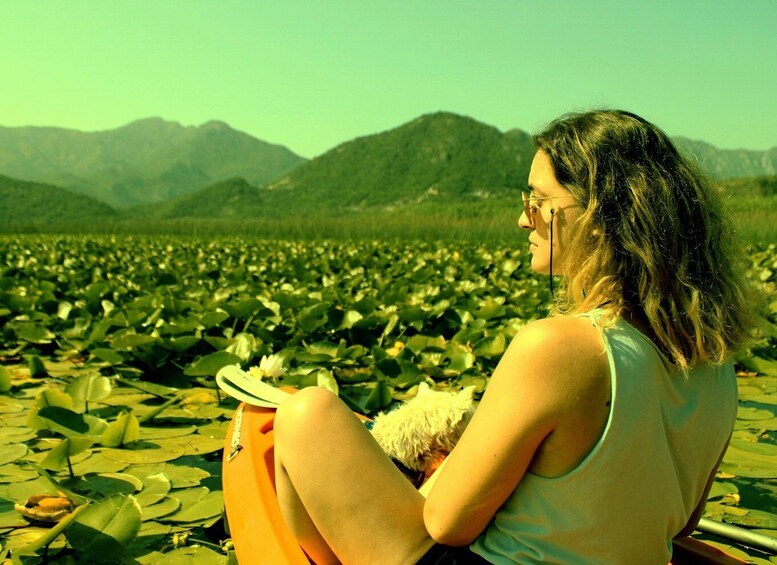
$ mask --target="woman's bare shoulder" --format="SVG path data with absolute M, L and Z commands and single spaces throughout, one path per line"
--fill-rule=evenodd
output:
M 588 318 L 574 316 L 558 316 L 530 322 L 516 334 L 505 355 L 505 368 L 513 368 L 509 372 L 518 377 L 526 386 L 538 386 L 555 388 L 558 394 L 560 390 L 571 390 L 586 387 L 595 382 L 608 381 L 609 364 L 601 334 Z
M 516 334 L 515 339 L 521 347 L 541 348 L 554 346 L 563 348 L 563 350 L 573 355 L 586 355 L 603 353 L 603 347 L 602 338 L 599 331 L 588 318 L 581 316 L 557 316 L 543 319 L 535 320 L 527 324 Z

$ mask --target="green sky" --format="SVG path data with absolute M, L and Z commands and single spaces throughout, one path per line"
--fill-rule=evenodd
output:
M 775 0 L 715 1 L 658 1 L 388 0 L 162 0 L 38 1 L 0 0 L 0 126 L 51 125 L 92 131 L 115 128 L 140 118 L 156 116 L 194 126 L 216 118 L 259 138 L 283 145 L 310 158 L 354 137 L 393 128 L 424 113 L 445 110 L 467 115 L 504 130 L 516 127 L 531 131 L 565 111 L 600 106 L 623 107 L 645 116 L 672 134 L 705 140 L 721 148 L 764 149 L 777 146 L 777 10 Z

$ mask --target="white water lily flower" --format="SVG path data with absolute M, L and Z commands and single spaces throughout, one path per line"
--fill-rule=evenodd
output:
M 273 354 L 268 356 L 266 355 L 262 356 L 258 367 L 254 366 L 249 369 L 249 374 L 260 379 L 268 378 L 275 379 L 282 376 L 286 373 L 286 369 L 283 366 L 283 358 L 279 355 Z

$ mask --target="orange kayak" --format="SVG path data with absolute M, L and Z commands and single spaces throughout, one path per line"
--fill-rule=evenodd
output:
M 238 560 L 241 565 L 265 564 L 282 565 L 308 565 L 310 562 L 285 524 L 280 511 L 274 488 L 274 446 L 273 425 L 276 410 L 240 403 L 226 435 L 223 465 L 223 489 L 229 528 Z M 745 562 L 701 541 L 689 537 L 674 542 L 674 556 L 671 565 L 709 564 L 714 565 L 745 565 Z

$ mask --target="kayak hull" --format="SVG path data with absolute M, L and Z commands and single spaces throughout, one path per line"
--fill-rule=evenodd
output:
M 273 427 L 275 410 L 241 403 L 228 429 L 225 444 L 223 464 L 223 489 L 229 529 L 238 560 L 241 565 L 265 564 L 282 565 L 308 565 L 310 562 L 282 518 L 275 491 L 274 454 L 274 442 Z M 688 537 L 674 542 L 674 556 L 670 565 L 745 565 L 745 562 L 699 540 Z
M 228 523 L 238 561 L 241 565 L 262 564 L 285 565 L 308 565 L 309 561 L 284 521 L 280 511 L 275 491 L 273 422 L 275 415 L 275 409 L 257 407 L 242 403 L 238 408 L 227 431 L 222 471 L 224 496 Z

